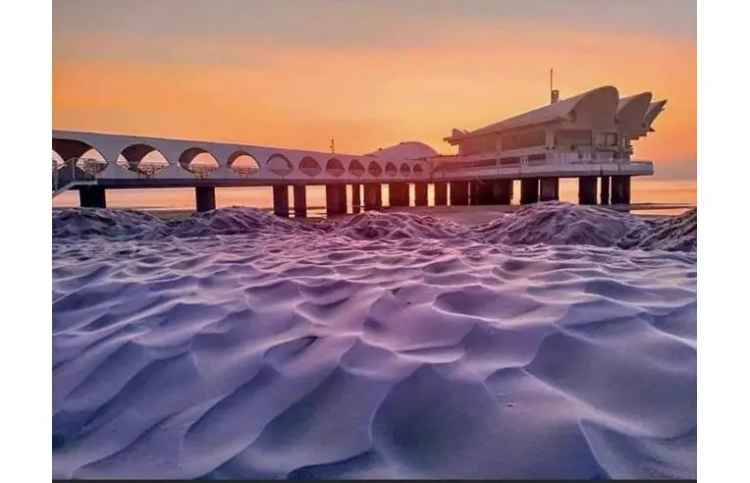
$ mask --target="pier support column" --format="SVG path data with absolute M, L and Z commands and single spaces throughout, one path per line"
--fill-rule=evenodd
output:
M 273 193 L 273 206 L 274 214 L 281 217 L 289 217 L 289 210 L 288 187 L 287 185 L 272 185 Z
M 195 190 L 196 207 L 196 211 L 201 212 L 209 211 L 215 209 L 215 187 L 196 187 Z
M 477 180 L 472 182 L 471 199 L 471 205 L 489 205 L 494 204 L 494 185 L 492 181 Z
M 469 181 L 451 181 L 450 202 L 452 206 L 465 206 L 469 204 Z
M 390 201 L 389 203 L 391 207 L 402 207 L 409 206 L 409 185 L 406 183 L 399 182 L 395 183 L 389 183 L 389 197 Z
M 600 205 L 606 205 L 610 204 L 610 176 L 602 176 L 600 179 Z
M 539 178 L 521 178 L 521 204 L 528 204 L 535 203 L 539 201 Z
M 578 192 L 579 204 L 584 205 L 593 205 L 597 204 L 597 176 L 581 176 L 579 179 L 579 188 Z
M 631 176 L 626 175 L 624 176 L 612 176 L 611 184 L 612 184 L 611 188 L 612 204 L 630 204 L 631 200 Z
M 541 178 L 540 185 L 540 201 L 559 201 L 559 177 L 547 177 L 545 178 Z
M 326 194 L 326 212 L 327 216 L 346 214 L 346 185 L 340 184 L 325 186 Z
M 492 204 L 507 205 L 511 204 L 512 194 L 512 187 L 513 179 L 497 179 L 492 181 Z
M 414 184 L 415 190 L 415 206 L 428 206 L 428 188 L 427 183 L 422 182 L 418 182 Z
M 447 182 L 434 182 L 434 206 L 447 206 Z
M 81 207 L 106 208 L 106 199 L 105 188 L 98 186 L 83 186 L 79 188 L 79 203 Z
M 306 185 L 294 185 L 293 194 L 294 214 L 296 218 L 305 218 L 307 209 L 306 196 Z
M 380 184 L 374 183 L 368 183 L 364 185 L 364 202 L 366 210 L 378 210 L 382 208 L 381 188 Z
M 356 183 L 351 185 L 352 191 L 352 203 L 353 213 L 360 213 L 362 204 L 361 199 L 360 189 L 361 185 Z

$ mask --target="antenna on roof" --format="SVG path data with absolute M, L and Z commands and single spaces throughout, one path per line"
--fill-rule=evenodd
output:
M 554 89 L 553 81 L 553 77 L 554 71 L 552 67 L 550 70 L 550 88 L 551 98 L 550 103 L 553 104 L 559 101 L 559 91 L 560 90 Z
M 333 154 L 335 154 L 335 142 L 334 138 L 331 138 L 330 143 L 330 147 L 332 155 Z

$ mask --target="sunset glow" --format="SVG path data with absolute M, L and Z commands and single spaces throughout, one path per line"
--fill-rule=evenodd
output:
M 226 141 L 325 150 L 334 136 L 338 152 L 362 153 L 405 140 L 422 140 L 443 153 L 455 152 L 443 139 L 453 127 L 473 129 L 547 103 L 549 98 L 548 68 L 556 68 L 556 85 L 563 98 L 600 85 L 617 85 L 622 97 L 650 89 L 656 99 L 668 99 L 667 110 L 653 125 L 658 134 L 635 143 L 636 158 L 657 161 L 657 176 L 694 177 L 696 153 L 696 32 L 670 28 L 670 20 L 695 14 L 691 2 L 624 2 L 611 10 L 606 2 L 579 1 L 581 15 L 571 2 L 470 2 L 471 10 L 456 2 L 417 2 L 406 8 L 395 3 L 307 2 L 303 5 L 281 2 L 211 2 L 212 9 L 183 2 L 128 2 L 126 8 L 104 3 L 71 1 L 54 3 L 53 128 Z M 180 28 L 169 22 L 174 10 L 179 10 Z

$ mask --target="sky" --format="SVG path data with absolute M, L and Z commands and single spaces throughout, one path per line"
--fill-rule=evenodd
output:
M 371 1 L 319 0 L 130 0 L 123 2 L 84 0 L 53 1 L 53 128 L 233 142 L 327 151 L 332 137 L 338 152 L 360 154 L 407 140 L 422 140 L 444 154 L 456 151 L 442 140 L 453 128 L 474 129 L 549 103 L 549 68 L 555 68 L 555 86 L 564 98 L 601 85 L 615 85 L 623 96 L 650 90 L 656 99 L 668 99 L 667 110 L 654 122 L 655 133 L 635 143 L 636 158 L 654 160 L 658 177 L 688 179 L 696 177 L 696 2 L 689 0 L 434 0 Z

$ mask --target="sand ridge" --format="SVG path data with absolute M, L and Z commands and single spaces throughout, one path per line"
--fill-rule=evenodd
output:
M 54 210 L 53 222 L 53 465 L 55 477 L 250 478 L 475 477 L 494 478 L 695 477 L 696 425 L 696 349 L 695 212 L 655 223 L 607 210 L 552 203 L 528 208 L 476 228 L 405 213 L 367 213 L 344 220 L 309 224 L 280 219 L 253 209 L 224 209 L 173 222 L 122 210 Z

